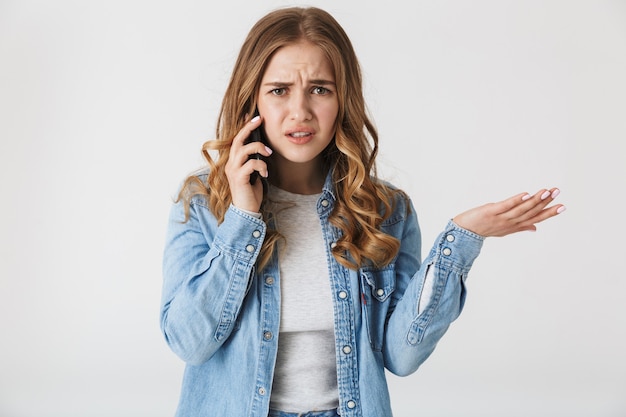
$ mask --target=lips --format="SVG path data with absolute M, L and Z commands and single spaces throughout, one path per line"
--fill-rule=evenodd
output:
M 288 139 L 293 143 L 298 144 L 304 144 L 309 142 L 313 137 L 315 132 L 309 128 L 297 128 L 288 130 L 285 134 Z

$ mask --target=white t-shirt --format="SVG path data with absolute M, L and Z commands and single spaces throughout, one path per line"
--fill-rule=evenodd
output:
M 271 408 L 288 412 L 300 412 L 335 409 L 338 403 L 333 303 L 322 229 L 316 207 L 320 194 L 312 195 L 295 194 L 270 186 L 268 198 L 273 203 L 277 230 L 285 239 L 279 250 L 281 301 L 280 330 L 278 342 L 278 353 L 270 404 Z

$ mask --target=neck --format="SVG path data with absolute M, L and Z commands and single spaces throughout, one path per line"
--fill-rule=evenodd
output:
M 283 160 L 282 161 L 274 160 L 271 169 L 270 180 L 273 185 L 279 188 L 292 193 L 306 195 L 317 194 L 321 192 L 325 181 L 326 174 L 323 168 L 321 158 L 305 163 L 295 163 Z

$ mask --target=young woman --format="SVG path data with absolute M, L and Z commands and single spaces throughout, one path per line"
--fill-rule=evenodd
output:
M 177 416 L 343 416 L 381 417 L 392 416 L 384 369 L 399 375 L 411 374 L 426 360 L 453 320 L 460 314 L 465 298 L 464 281 L 486 238 L 535 229 L 535 224 L 564 211 L 564 205 L 549 206 L 559 189 L 543 189 L 533 195 L 522 193 L 498 203 L 488 204 L 457 215 L 447 225 L 422 263 L 419 225 L 409 196 L 376 177 L 377 133 L 366 113 L 359 64 L 347 35 L 329 14 L 317 8 L 285 8 L 270 13 L 256 23 L 243 44 L 223 101 L 215 140 L 205 143 L 202 150 L 210 166 L 185 180 L 171 214 L 165 250 L 161 325 L 168 345 L 187 363 Z M 261 141 L 251 141 L 254 131 L 261 133 Z

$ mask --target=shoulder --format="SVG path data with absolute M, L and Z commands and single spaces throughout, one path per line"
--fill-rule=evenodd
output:
M 186 211 L 191 206 L 198 205 L 208 207 L 208 197 L 209 195 L 208 178 L 210 170 L 207 166 L 206 168 L 200 168 L 187 174 L 179 184 L 175 192 L 174 202 L 178 205 L 184 206 Z
M 386 218 L 385 223 L 391 223 L 401 221 L 405 219 L 414 213 L 413 205 L 411 200 L 407 193 L 390 182 L 386 180 L 374 178 L 373 181 L 383 197 L 380 210 L 382 215 L 389 210 L 389 214 Z
M 374 184 L 375 184 L 386 198 L 385 199 L 391 204 L 399 205 L 402 207 L 406 207 L 411 204 L 411 200 L 406 192 L 389 181 L 381 179 L 373 179 Z
M 195 178 L 199 180 L 203 183 L 206 184 L 210 172 L 210 168 L 208 167 L 202 167 L 190 173 L 187 177 L 187 179 L 191 178 Z

